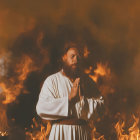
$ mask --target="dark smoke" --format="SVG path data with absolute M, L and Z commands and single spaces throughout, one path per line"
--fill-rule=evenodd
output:
M 23 2 L 15 0 L 13 1 L 5 1 L 0 2 L 0 9 L 1 13 L 0 15 L 1 21 L 0 34 L 1 50 L 3 50 L 11 53 L 10 61 L 7 74 L 5 78 L 17 77 L 17 73 L 15 73 L 15 67 L 21 60 L 24 55 L 29 56 L 32 60 L 35 67 L 40 68 L 30 72 L 24 82 L 24 87 L 28 92 L 28 94 L 23 94 L 25 90 L 21 90 L 21 94 L 17 98 L 15 102 L 8 105 L 7 115 L 8 115 L 9 120 L 14 117 L 16 125 L 22 128 L 31 126 L 32 118 L 36 116 L 35 107 L 42 83 L 47 76 L 59 70 L 60 69 L 58 64 L 62 48 L 65 42 L 69 41 L 78 42 L 87 46 L 90 53 L 88 58 L 83 60 L 83 67 L 87 68 L 92 65 L 95 69 L 97 61 L 103 63 L 108 62 L 108 65 L 116 77 L 114 86 L 115 92 L 114 94 L 109 94 L 105 97 L 106 101 L 106 105 L 109 111 L 104 118 L 104 122 L 101 122 L 98 127 L 99 131 L 106 136 L 107 139 L 115 139 L 114 132 L 111 132 L 113 123 L 117 121 L 119 117 L 115 115 L 119 112 L 129 117 L 133 113 L 137 115 L 140 114 L 138 111 L 140 105 L 139 102 L 140 97 L 139 93 L 140 89 L 139 84 L 140 80 L 140 68 L 139 31 L 140 29 L 139 24 L 140 22 L 139 17 L 140 11 L 138 5 L 140 4 L 138 0 L 132 1 L 116 1 L 108 0 L 104 2 L 102 1 L 95 1 L 89 0 L 85 2 L 67 1 L 43 1 L 39 3 L 38 1 Z M 101 78 L 99 82 L 103 84 L 106 82 Z M 43 37 L 39 40 L 41 33 Z M 108 126 L 108 129 L 103 125 Z

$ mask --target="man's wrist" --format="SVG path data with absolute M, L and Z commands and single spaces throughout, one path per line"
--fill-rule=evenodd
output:
M 77 96 L 74 97 L 70 96 L 68 98 L 70 103 L 74 103 L 74 104 L 81 98 L 77 98 Z
M 69 94 L 68 98 L 70 102 L 71 100 L 72 99 L 70 95 Z

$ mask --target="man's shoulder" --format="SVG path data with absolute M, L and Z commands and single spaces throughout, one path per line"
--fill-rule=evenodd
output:
M 57 80 L 60 76 L 61 72 L 59 71 L 55 73 L 48 76 L 45 80 L 45 82 L 53 81 Z

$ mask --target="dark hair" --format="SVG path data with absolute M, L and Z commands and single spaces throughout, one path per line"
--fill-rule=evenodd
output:
M 78 50 L 81 55 L 81 45 L 79 43 L 73 42 L 68 42 L 64 44 L 64 49 L 63 47 L 62 52 L 61 56 L 62 56 L 67 53 L 70 48 L 74 48 Z

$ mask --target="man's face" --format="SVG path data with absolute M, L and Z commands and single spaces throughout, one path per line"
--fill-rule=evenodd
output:
M 78 51 L 76 48 L 70 48 L 67 52 L 62 58 L 63 62 L 63 67 L 65 72 L 71 75 L 74 74 L 76 74 L 77 70 L 78 72 L 79 64 L 79 57 L 80 59 Z

